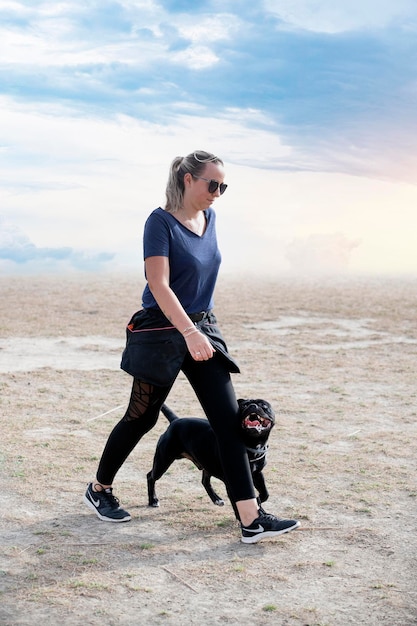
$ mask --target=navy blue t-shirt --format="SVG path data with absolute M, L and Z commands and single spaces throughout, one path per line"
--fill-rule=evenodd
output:
M 155 209 L 150 215 L 145 223 L 143 243 L 144 259 L 151 256 L 163 256 L 169 258 L 170 274 L 170 286 L 178 298 L 184 309 L 188 314 L 213 309 L 213 295 L 221 259 L 221 255 L 218 247 L 215 226 L 216 215 L 211 207 L 204 211 L 206 219 L 206 229 L 202 236 L 197 235 L 184 226 L 171 214 L 161 208 Z M 142 307 L 147 308 L 159 308 L 147 284 L 142 295 Z

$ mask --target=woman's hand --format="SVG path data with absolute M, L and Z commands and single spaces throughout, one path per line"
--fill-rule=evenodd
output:
M 187 347 L 192 357 L 196 361 L 204 361 L 209 359 L 213 357 L 215 350 L 205 335 L 196 328 L 196 329 L 185 335 L 183 335 L 187 345 Z

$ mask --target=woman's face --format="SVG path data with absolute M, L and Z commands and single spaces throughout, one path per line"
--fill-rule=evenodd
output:
M 212 194 L 209 190 L 209 181 L 213 180 L 220 184 L 223 183 L 225 175 L 224 168 L 221 164 L 207 163 L 199 178 L 194 177 L 190 174 L 185 176 L 185 193 L 184 198 L 185 202 L 190 201 L 194 207 L 200 210 L 206 209 L 211 206 L 216 198 L 221 195 L 219 186 Z

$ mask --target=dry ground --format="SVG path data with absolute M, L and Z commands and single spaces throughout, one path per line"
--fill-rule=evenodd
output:
M 384 279 L 292 281 L 282 279 L 263 284 L 247 279 L 223 279 L 219 284 L 215 309 L 231 351 L 241 363 L 242 374 L 233 377 L 239 397 L 261 396 L 273 403 L 279 422 L 271 436 L 266 478 L 271 495 L 266 510 L 300 519 L 303 527 L 288 535 L 252 546 L 241 544 L 230 504 L 220 509 L 211 504 L 200 484 L 200 474 L 187 460 L 177 462 L 158 484 L 161 508 L 148 509 L 145 476 L 150 467 L 157 438 L 166 426 L 163 416 L 130 457 L 116 479 L 116 492 L 134 519 L 120 526 L 101 522 L 81 502 L 86 483 L 92 477 L 108 433 L 122 413 L 130 391 L 130 378 L 118 369 L 126 321 L 138 307 L 142 285 L 135 277 L 75 276 L 70 277 L 0 278 L 0 404 L 1 424 L 2 528 L 0 621 L 8 625 L 144 625 L 221 624 L 307 626 L 417 625 L 416 500 L 416 432 L 417 280 Z M 185 380 L 180 376 L 168 401 L 183 416 L 202 413 Z M 214 480 L 215 487 L 224 494 L 224 485 Z

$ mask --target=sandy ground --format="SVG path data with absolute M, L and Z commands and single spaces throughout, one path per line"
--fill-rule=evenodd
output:
M 178 461 L 158 484 L 161 508 L 147 508 L 146 480 L 157 438 L 167 425 L 163 417 L 136 449 L 118 475 L 114 490 L 133 517 L 131 522 L 118 525 L 100 522 L 81 501 L 88 480 L 92 477 L 108 433 L 123 412 L 130 390 L 130 378 L 119 369 L 125 324 L 138 306 L 142 284 L 136 277 L 103 276 L 0 278 L 0 381 L 2 512 L 0 623 L 11 625 L 60 624 L 64 625 L 221 624 L 311 626 L 359 624 L 417 625 L 416 498 L 417 428 L 416 424 L 417 280 L 370 279 L 293 281 L 281 279 L 262 284 L 246 278 L 222 278 L 216 296 L 216 312 L 232 353 L 238 358 L 243 372 L 233 377 L 238 397 L 261 396 L 272 402 L 277 414 L 265 474 L 271 496 L 265 509 L 301 520 L 300 530 L 253 546 L 242 544 L 230 504 L 214 507 L 201 486 L 199 473 L 188 460 Z M 168 403 L 183 416 L 203 414 L 185 380 L 180 375 Z M 224 485 L 214 479 L 214 487 L 224 496 Z

